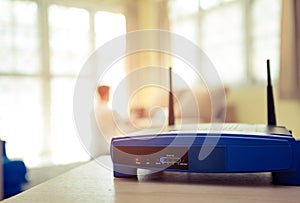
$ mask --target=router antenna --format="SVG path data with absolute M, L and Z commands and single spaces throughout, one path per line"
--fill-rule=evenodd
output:
M 174 109 L 173 93 L 172 86 L 172 67 L 169 67 L 169 89 L 170 87 L 169 92 L 169 99 L 168 116 L 168 125 L 171 126 L 175 124 Z
M 274 104 L 274 99 L 272 87 L 271 81 L 270 66 L 270 61 L 268 58 L 267 63 L 267 109 L 268 125 L 271 125 L 276 126 L 276 118 Z

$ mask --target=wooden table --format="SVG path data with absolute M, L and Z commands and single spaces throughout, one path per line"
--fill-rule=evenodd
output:
M 251 174 L 197 174 L 175 173 L 167 173 L 160 172 L 153 174 L 139 176 L 138 179 L 118 179 L 114 178 L 111 171 L 101 166 L 95 160 L 72 170 L 51 180 L 39 185 L 16 196 L 2 202 L 9 203 L 11 202 L 16 203 L 20 202 L 25 203 L 41 202 L 45 203 L 50 202 L 62 202 L 66 203 L 70 202 L 123 202 L 151 202 L 155 203 L 170 202 L 243 202 L 300 202 L 300 187 L 286 186 L 276 186 L 271 184 L 271 174 L 267 173 Z M 99 158 L 110 161 L 110 158 L 107 156 Z

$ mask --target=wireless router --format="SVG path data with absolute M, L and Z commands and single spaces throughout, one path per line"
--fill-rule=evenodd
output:
M 183 125 L 179 131 L 174 123 L 174 113 L 172 88 L 171 67 L 170 71 L 169 117 L 169 127 L 159 134 L 148 132 L 140 132 L 136 135 L 113 138 L 111 142 L 111 156 L 113 163 L 114 173 L 114 177 L 119 178 L 137 177 L 137 169 L 147 169 L 157 171 L 163 171 L 197 173 L 241 173 L 264 172 L 272 172 L 274 184 L 289 185 L 300 185 L 300 141 L 293 138 L 292 132 L 284 127 L 276 126 L 276 120 L 272 88 L 270 74 L 270 64 L 268 59 L 267 64 L 268 86 L 267 84 L 268 121 L 268 125 L 261 125 L 217 123 L 190 125 Z

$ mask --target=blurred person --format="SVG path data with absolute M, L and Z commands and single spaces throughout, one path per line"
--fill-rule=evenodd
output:
M 120 121 L 118 114 L 112 110 L 109 106 L 110 92 L 110 87 L 105 85 L 102 85 L 97 87 L 98 99 L 96 103 L 95 110 L 95 116 L 98 128 L 102 134 L 109 142 L 112 137 L 120 135 L 120 131 L 119 133 L 118 128 L 116 122 Z M 116 118 L 113 117 L 115 116 Z
M 109 106 L 110 94 L 110 86 L 105 85 L 101 85 L 97 87 L 96 103 L 95 101 L 94 111 L 91 116 L 93 116 L 92 123 L 92 129 L 93 133 L 90 142 L 89 150 L 91 157 L 95 158 L 101 155 L 109 154 L 110 150 L 110 143 L 112 138 L 118 136 L 122 135 L 120 129 L 123 130 L 125 129 L 126 132 L 130 132 L 131 125 L 129 121 L 121 119 L 120 115 Z

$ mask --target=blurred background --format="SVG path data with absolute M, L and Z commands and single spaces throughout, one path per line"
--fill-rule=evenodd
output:
M 284 125 L 293 130 L 295 136 L 300 136 L 299 114 L 300 116 L 299 84 L 294 94 L 285 94 L 283 85 L 290 80 L 281 75 L 286 65 L 282 64 L 285 60 L 282 55 L 283 29 L 283 1 L 279 0 L 0 0 L 0 138 L 7 141 L 7 153 L 10 158 L 21 158 L 29 168 L 57 164 L 65 164 L 88 160 L 89 156 L 81 145 L 73 121 L 73 97 L 74 85 L 80 70 L 90 55 L 104 43 L 127 32 L 143 29 L 159 29 L 168 30 L 183 36 L 200 47 L 208 56 L 216 67 L 223 83 L 229 90 L 227 94 L 227 103 L 233 108 L 231 121 L 249 123 L 265 123 L 266 117 L 265 109 L 266 59 L 270 59 L 275 90 L 275 98 L 279 125 Z M 112 87 L 112 95 L 116 85 L 127 73 L 144 65 L 140 63 L 130 63 L 122 60 L 117 63 L 106 76 L 105 83 Z M 191 86 L 197 83 L 186 64 L 175 57 L 169 62 L 177 73 L 186 79 Z M 148 65 L 162 64 L 154 52 L 151 57 L 141 54 L 140 59 Z M 299 71 L 291 75 L 296 77 L 296 81 L 300 80 Z M 94 77 L 92 73 L 81 77 L 87 79 Z M 151 97 L 144 94 L 145 98 Z

